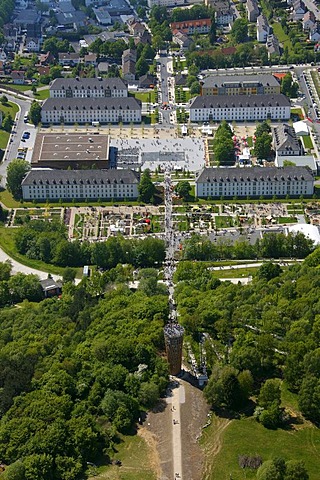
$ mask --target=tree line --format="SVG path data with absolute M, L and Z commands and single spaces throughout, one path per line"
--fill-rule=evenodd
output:
M 314 248 L 313 241 L 305 236 L 303 233 L 289 233 L 286 235 L 282 233 L 269 233 L 265 235 L 252 244 L 247 240 L 238 240 L 233 243 L 225 239 L 216 242 L 212 242 L 208 237 L 197 234 L 192 235 L 190 239 L 186 239 L 183 243 L 182 256 L 182 260 L 212 261 L 227 259 L 247 259 L 270 258 L 304 258 L 312 252 Z
M 77 267 L 87 265 L 96 265 L 100 268 L 110 269 L 120 263 L 124 264 L 128 263 L 137 267 L 152 267 L 156 265 L 161 265 L 165 257 L 165 246 L 164 241 L 150 237 L 143 239 L 126 239 L 122 236 L 110 237 L 106 242 L 97 242 L 93 243 L 76 241 L 68 242 L 66 227 L 57 221 L 50 222 L 36 221 L 31 221 L 18 230 L 15 236 L 15 244 L 18 252 L 32 259 L 37 259 L 49 263 L 65 267 Z

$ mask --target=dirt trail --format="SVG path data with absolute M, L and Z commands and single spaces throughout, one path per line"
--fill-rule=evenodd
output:
M 149 448 L 148 451 L 148 455 L 150 463 L 152 469 L 155 473 L 158 480 L 161 476 L 161 471 L 160 458 L 159 453 L 157 447 L 157 440 L 155 436 L 152 432 L 148 430 L 144 427 L 140 427 L 137 432 L 139 436 L 143 438 L 146 442 Z
M 222 435 L 224 431 L 230 424 L 233 420 L 215 417 L 214 416 L 212 429 L 211 433 L 210 438 L 207 439 L 206 446 L 204 450 L 205 454 L 205 464 L 204 469 L 203 480 L 210 480 L 213 463 L 214 457 L 218 455 L 222 447 Z

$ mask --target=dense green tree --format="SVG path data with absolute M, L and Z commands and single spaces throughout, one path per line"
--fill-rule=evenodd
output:
M 183 200 L 187 200 L 190 194 L 191 188 L 191 186 L 189 182 L 187 181 L 179 181 L 175 187 L 175 190 L 181 199 L 182 198 Z
M 235 43 L 242 43 L 247 41 L 248 35 L 248 24 L 246 20 L 241 18 L 237 18 L 234 22 L 232 26 L 231 33 L 231 35 Z
M 140 182 L 138 187 L 139 195 L 142 201 L 146 203 L 150 203 L 154 197 L 154 195 L 156 191 L 156 189 L 151 179 L 150 171 L 151 170 L 147 169 L 142 173 L 141 177 Z
M 22 198 L 22 194 L 21 183 L 24 177 L 30 168 L 30 164 L 24 160 L 17 159 L 10 162 L 7 168 L 7 188 L 14 198 L 18 199 Z
M 270 262 L 265 262 L 267 263 L 262 264 L 257 273 L 257 277 L 261 279 L 263 278 L 264 279 L 268 281 L 280 275 L 282 270 L 279 264 L 274 263 Z
M 299 393 L 299 406 L 303 415 L 307 418 L 313 421 L 318 422 L 320 421 L 320 379 L 313 375 L 308 375 L 303 378 L 301 386 Z
M 293 82 L 292 74 L 289 71 L 284 77 L 281 82 L 281 93 L 282 93 L 287 96 L 292 98 L 296 98 L 297 96 L 297 92 L 299 88 L 299 86 L 297 82 Z
M 36 127 L 41 121 L 41 106 L 37 101 L 33 101 L 30 108 L 29 115 L 30 120 Z
M 214 367 L 211 377 L 210 377 L 207 385 L 204 390 L 204 394 L 207 401 L 215 408 L 219 408 L 224 407 L 234 409 L 238 407 L 241 401 L 240 386 L 237 376 L 238 372 L 232 367 L 227 366 L 223 367 Z
M 269 159 L 271 154 L 271 149 L 272 139 L 270 134 L 266 132 L 262 132 L 259 136 L 257 136 L 254 146 L 254 153 L 258 159 Z
M 293 460 L 289 460 L 286 464 L 286 471 L 284 476 L 284 480 L 308 480 L 309 476 L 305 466 L 303 462 L 301 461 Z
M 12 129 L 13 123 L 13 121 L 12 117 L 9 112 L 8 114 L 5 115 L 3 119 L 2 126 L 5 131 L 10 133 Z

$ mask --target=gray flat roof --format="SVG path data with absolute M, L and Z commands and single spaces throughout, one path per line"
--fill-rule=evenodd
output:
M 97 159 L 104 161 L 108 160 L 109 152 L 109 138 L 107 135 L 71 134 L 67 133 L 65 134 L 61 133 L 57 134 L 53 133 L 38 133 L 36 139 L 31 162 L 33 166 L 37 167 L 37 163 L 41 163 L 45 161 L 66 161 L 70 162 L 75 161 L 92 161 Z
M 196 97 L 191 106 L 190 109 L 213 108 L 228 108 L 251 107 L 277 106 L 284 107 L 290 107 L 290 101 L 284 94 L 259 94 L 257 95 L 220 95 L 200 96 Z
M 288 166 L 286 167 L 256 167 L 242 168 L 238 167 L 234 168 L 204 168 L 200 173 L 196 180 L 196 183 L 221 182 L 240 181 L 277 181 L 298 180 L 313 181 L 314 177 L 309 169 L 305 167 Z
M 66 185 L 73 184 L 104 184 L 113 183 L 136 184 L 139 182 L 139 175 L 138 173 L 128 169 L 118 170 L 113 169 L 109 170 L 56 170 L 30 170 L 22 182 L 22 186 L 45 184 L 55 184 L 57 183 Z
M 114 109 L 141 110 L 141 102 L 133 97 L 121 97 L 117 98 L 111 97 L 103 97 L 101 98 L 49 98 L 45 100 L 42 107 L 42 111 L 67 110 L 90 110 L 91 108 L 95 110 L 103 109 L 110 110 Z
M 58 78 L 53 81 L 50 86 L 51 90 L 63 90 L 72 89 L 72 90 L 79 89 L 77 90 L 86 89 L 100 89 L 107 90 L 105 89 L 122 90 L 126 90 L 127 88 L 123 80 L 117 77 L 112 77 L 110 78 L 104 78 L 100 80 L 97 78 L 83 78 L 79 79 L 73 78 Z
M 206 77 L 203 81 L 203 88 L 220 88 L 224 86 L 224 84 L 238 84 L 251 82 L 258 83 L 264 86 L 279 86 L 278 80 L 271 74 L 261 74 L 257 75 L 218 75 Z

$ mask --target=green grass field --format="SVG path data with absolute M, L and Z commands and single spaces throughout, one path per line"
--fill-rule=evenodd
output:
M 35 99 L 41 100 L 45 100 L 45 99 L 49 98 L 50 94 L 49 87 L 47 89 L 41 90 L 37 90 L 37 93 L 34 95 Z
M 9 133 L 3 130 L 0 130 L 0 148 L 4 150 L 6 149 L 9 138 Z
M 267 430 L 252 417 L 235 420 L 230 420 L 213 416 L 211 425 L 205 430 L 201 440 L 201 444 L 206 453 L 207 459 L 207 466 L 205 480 L 231 480 L 256 479 L 256 472 L 248 469 L 242 470 L 238 464 L 238 455 L 260 455 L 263 461 L 281 456 L 286 460 L 302 460 L 306 466 L 311 480 L 319 480 L 320 430 L 314 427 L 311 423 L 300 420 L 296 395 L 290 393 L 282 384 L 282 403 L 297 421 L 289 429 Z
M 8 102 L 7 104 L 0 104 L 0 109 L 3 113 L 3 115 L 10 113 L 11 117 L 12 115 L 13 120 L 19 109 L 18 105 L 17 104 L 12 102 Z
M 291 223 L 295 223 L 297 222 L 297 218 L 295 217 L 279 217 L 278 219 L 278 223 L 281 224 Z
M 4 84 L 1 83 L 0 86 L 3 88 L 9 87 L 8 88 L 23 92 L 29 90 L 31 90 L 31 85 L 16 85 L 12 83 Z
M 310 135 L 306 136 L 303 136 L 302 138 L 304 146 L 307 149 L 313 149 L 313 145 Z
M 156 95 L 154 91 L 150 91 L 152 92 L 138 92 L 132 93 L 136 99 L 140 100 L 144 103 L 157 103 Z
M 116 446 L 117 452 L 114 456 L 114 460 L 121 460 L 122 466 L 120 467 L 112 465 L 106 466 L 101 466 L 97 468 L 91 468 L 89 471 L 89 480 L 156 480 L 156 476 L 153 471 L 150 459 L 150 453 L 146 441 L 139 435 L 121 437 L 123 441 Z

